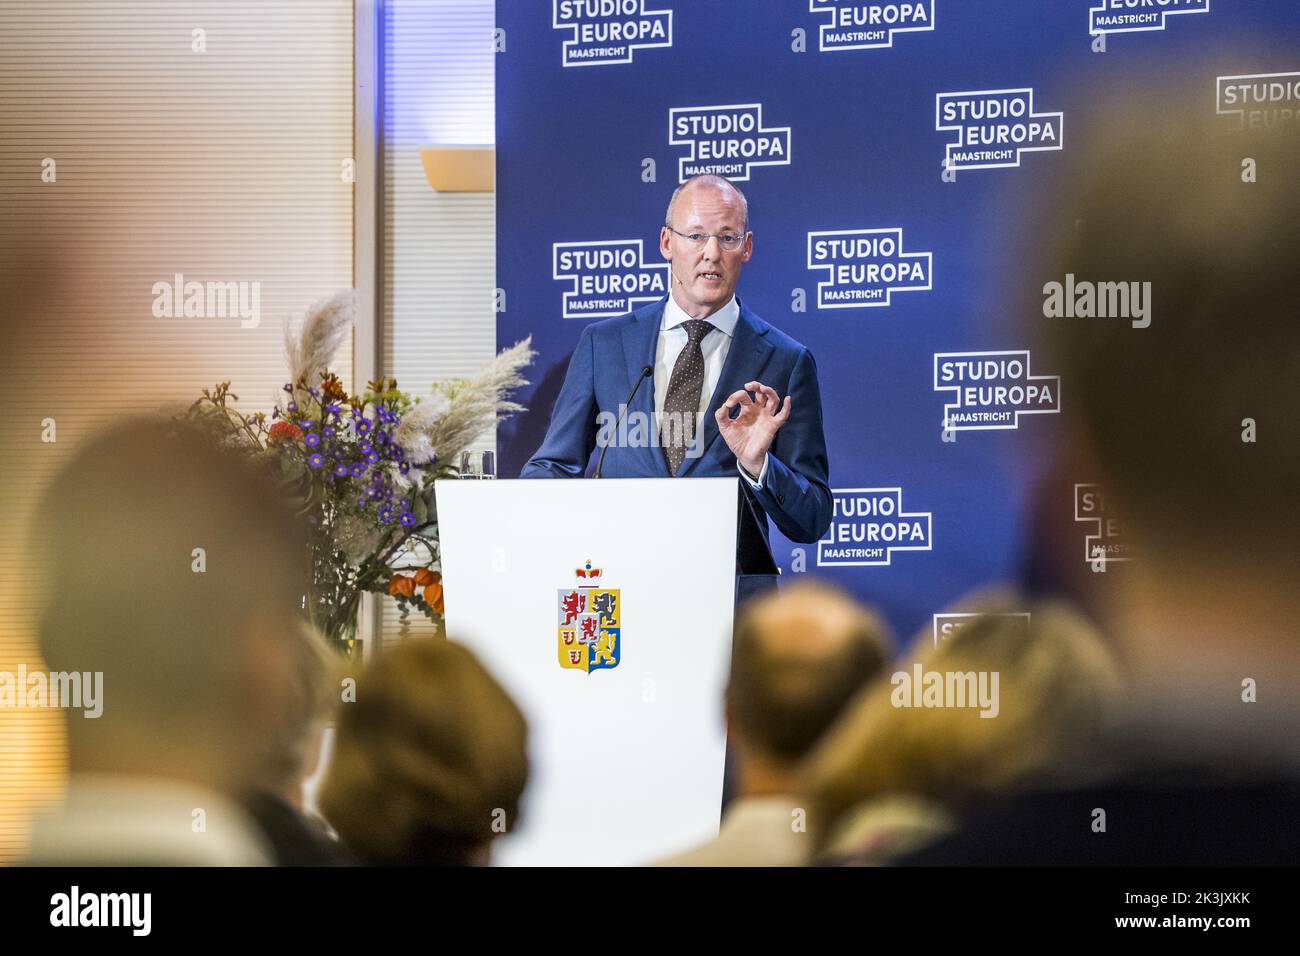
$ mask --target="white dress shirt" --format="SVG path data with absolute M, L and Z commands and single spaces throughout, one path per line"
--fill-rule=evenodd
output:
M 704 360 L 704 382 L 699 405 L 700 416 L 711 416 L 717 410 L 710 405 L 732 342 L 739 317 L 739 306 L 734 295 L 725 305 L 706 319 L 714 328 L 706 334 L 700 344 Z M 683 323 L 691 319 L 669 294 L 662 316 L 660 331 L 657 342 L 654 372 L 654 396 L 656 421 L 661 421 L 673 368 L 689 339 Z M 756 481 L 737 463 L 738 470 L 756 489 L 761 488 L 767 472 L 768 460 L 766 456 Z M 701 419 L 700 428 L 707 419 Z
M 811 848 L 811 838 L 800 828 L 796 830 L 797 810 L 807 803 L 789 795 L 773 795 L 759 797 L 739 798 L 731 803 L 722 819 L 718 837 L 677 855 L 656 862 L 651 865 L 676 867 L 799 866 L 806 864 Z

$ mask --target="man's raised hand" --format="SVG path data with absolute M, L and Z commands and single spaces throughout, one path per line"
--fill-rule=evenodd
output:
M 783 403 L 774 389 L 752 380 L 743 389 L 732 393 L 715 413 L 720 433 L 744 470 L 754 477 L 758 476 L 776 433 L 790 417 L 792 402 L 788 394 Z M 732 409 L 737 407 L 741 410 L 734 420 L 731 416 Z

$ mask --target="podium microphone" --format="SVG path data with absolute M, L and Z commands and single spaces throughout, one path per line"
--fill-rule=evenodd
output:
M 634 387 L 621 407 L 615 422 L 615 434 L 626 411 L 642 383 L 647 377 L 653 374 L 654 368 L 648 364 L 642 367 L 641 373 Z M 609 446 L 607 442 L 602 448 L 594 474 L 592 479 L 600 479 L 603 467 L 603 463 Z

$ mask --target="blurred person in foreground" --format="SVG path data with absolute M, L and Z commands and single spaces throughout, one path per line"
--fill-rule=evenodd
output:
M 262 779 L 270 758 L 270 743 L 285 722 L 282 694 L 301 660 L 293 645 L 309 580 L 306 539 L 265 476 L 254 473 L 190 427 L 157 418 L 128 420 L 90 439 L 49 486 L 36 512 L 30 553 L 44 587 L 39 639 L 45 663 L 54 672 L 102 673 L 102 715 L 93 718 L 71 709 L 66 717 L 70 776 L 64 808 L 34 827 L 29 862 L 40 865 L 257 865 L 273 862 L 267 842 L 238 799 Z
M 1127 691 L 1124 707 L 1093 756 L 1063 771 L 1054 786 L 1036 788 L 965 818 L 961 831 L 906 858 L 905 862 L 929 864 L 1291 865 L 1300 857 L 1300 649 L 1296 636 L 1300 612 L 1300 415 L 1300 284 L 1295 279 L 1300 240 L 1300 141 L 1295 126 L 1254 129 L 1169 89 L 1142 88 L 1161 108 L 1108 119 L 1106 140 L 1072 153 L 1074 164 L 1040 220 L 1047 237 L 1060 240 L 1036 279 L 1151 282 L 1149 326 L 1139 329 L 1123 318 L 1042 318 L 1052 360 L 1073 397 L 1062 412 L 1071 428 L 1077 481 L 1100 483 L 1109 513 L 1121 521 L 1133 560 L 1104 563 L 1104 628 L 1122 660 Z
M 285 718 L 279 732 L 273 736 L 265 774 L 259 784 L 244 795 L 242 800 L 271 844 L 276 864 L 283 866 L 329 866 L 354 864 L 354 860 L 323 821 L 304 808 L 304 784 L 319 768 L 325 728 L 335 715 L 342 658 L 327 647 L 318 632 L 304 621 L 295 636 L 294 647 L 300 659 L 290 683 L 284 688 Z
M 847 711 L 808 761 L 802 787 L 808 798 L 810 828 L 818 862 L 877 866 L 951 832 L 961 814 L 978 801 L 1017 789 L 1053 765 L 1078 755 L 1097 733 L 1117 689 L 1117 670 L 1098 633 L 1079 615 L 1062 605 L 1031 605 L 1028 619 L 1004 612 L 1024 605 L 1013 601 L 965 624 L 954 636 L 935 646 L 928 630 L 916 639 L 917 652 L 888 680 L 876 681 Z M 964 706 L 914 706 L 912 686 L 918 665 L 921 674 L 960 679 Z M 993 692 L 981 703 L 977 687 L 982 678 Z M 996 685 L 986 678 L 998 674 Z
M 735 626 L 729 682 L 725 695 L 726 724 L 737 771 L 737 793 L 725 811 L 717 838 L 659 863 L 668 866 L 802 866 L 811 850 L 802 809 L 807 803 L 797 794 L 797 766 L 866 683 L 881 675 L 892 641 L 886 626 L 866 609 L 835 588 L 815 582 L 803 582 L 751 600 L 744 607 Z
M 342 704 L 334 752 L 319 798 L 321 811 L 353 854 L 367 865 L 408 866 L 434 865 L 447 866 L 489 865 L 492 840 L 517 826 L 520 802 L 528 774 L 525 718 L 509 696 L 467 648 L 450 640 L 411 639 L 386 652 L 358 678 L 355 702 Z

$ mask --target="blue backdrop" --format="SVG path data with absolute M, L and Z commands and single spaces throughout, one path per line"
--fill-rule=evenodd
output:
M 658 298 L 667 288 L 656 239 L 670 192 L 684 175 L 718 163 L 748 196 L 755 249 L 737 290 L 748 306 L 810 348 L 818 363 L 837 512 L 829 543 L 797 546 L 772 533 L 782 570 L 825 575 L 883 610 L 901 636 L 911 636 L 972 587 L 1023 576 L 1037 486 L 1064 438 L 1058 411 L 1074 391 L 1104 383 L 1058 382 L 1025 331 L 1043 318 L 1023 308 L 1052 276 L 1030 275 L 1024 265 L 1035 244 L 1029 205 L 1060 175 L 1062 151 L 1087 150 L 1109 133 L 1092 91 L 1123 92 L 1115 110 L 1161 109 L 1150 76 L 1164 71 L 1231 123 L 1293 122 L 1300 99 L 1300 5 L 1293 0 L 946 0 L 907 3 L 809 0 L 505 0 L 498 3 L 496 79 L 498 346 L 532 335 L 540 356 L 522 400 L 531 410 L 499 429 L 500 474 L 513 477 L 540 443 L 572 349 L 583 325 Z M 1044 505 L 1085 571 L 1092 499 L 1067 485 Z M 969 381 L 976 391 L 941 389 L 980 374 L 991 359 L 997 380 Z

